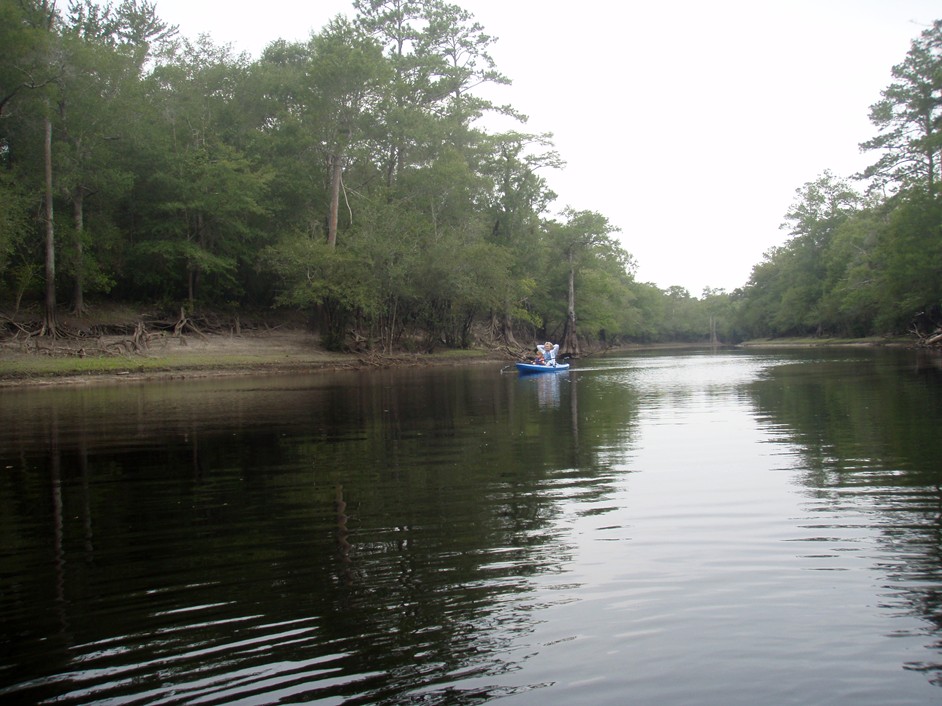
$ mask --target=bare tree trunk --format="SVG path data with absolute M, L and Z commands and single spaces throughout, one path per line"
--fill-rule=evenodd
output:
M 336 246 L 339 204 L 339 199 L 343 165 L 343 158 L 340 154 L 332 155 L 331 166 L 330 199 L 327 242 L 328 246 L 332 248 Z
M 52 336 L 57 336 L 55 274 L 54 218 L 53 203 L 53 187 L 51 141 L 52 135 L 52 124 L 50 118 L 45 118 L 44 158 L 45 178 L 45 286 L 44 319 L 42 334 Z
M 575 272 L 574 267 L 574 258 L 572 249 L 570 247 L 569 256 L 568 296 L 567 313 L 567 318 L 565 324 L 561 348 L 561 352 L 567 353 L 572 356 L 578 357 L 581 353 L 576 330 L 575 294 L 574 279 Z
M 188 291 L 188 304 L 192 312 L 195 305 L 195 296 L 199 286 L 200 276 L 200 267 L 195 263 L 191 261 L 188 265 L 188 275 L 187 279 Z M 205 247 L 206 240 L 205 235 L 205 226 L 203 214 L 200 212 L 196 214 L 196 239 L 201 249 Z

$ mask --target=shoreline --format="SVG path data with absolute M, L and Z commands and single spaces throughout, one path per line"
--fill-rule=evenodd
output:
M 0 389 L 101 384 L 120 384 L 128 382 L 184 380 L 239 376 L 326 372 L 414 366 L 460 364 L 507 360 L 508 356 L 489 351 L 445 351 L 429 354 L 398 353 L 386 355 L 369 352 L 335 353 L 322 349 L 317 336 L 305 330 L 289 329 L 235 335 L 215 334 L 176 337 L 164 336 L 149 341 L 141 350 L 131 352 L 127 337 L 49 341 L 34 340 L 28 341 L 0 340 Z
M 198 336 L 161 336 L 147 342 L 142 349 L 132 352 L 128 338 L 17 341 L 13 339 L 0 340 L 0 389 L 186 380 L 259 375 L 306 374 L 398 367 L 510 363 L 517 359 L 508 350 L 479 348 L 466 350 L 444 350 L 432 353 L 406 353 L 381 354 L 370 351 L 339 353 L 324 350 L 315 334 L 303 329 L 281 329 L 239 334 L 202 334 Z M 767 348 L 852 347 L 904 347 L 920 349 L 911 339 L 802 339 L 754 340 L 723 348 L 759 349 Z M 650 344 L 628 344 L 587 356 L 623 352 L 710 348 L 706 343 L 654 343 Z

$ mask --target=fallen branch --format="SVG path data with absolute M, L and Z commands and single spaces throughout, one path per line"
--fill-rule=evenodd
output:
M 18 337 L 21 332 L 29 338 L 38 334 L 38 331 L 32 331 L 10 318 L 6 316 L 0 316 L 5 321 L 11 326 L 18 330 L 14 335 L 14 339 Z

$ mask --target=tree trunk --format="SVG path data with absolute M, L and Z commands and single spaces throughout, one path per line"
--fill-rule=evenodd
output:
M 497 338 L 508 346 L 513 347 L 519 347 L 519 343 L 516 340 L 513 331 L 513 324 L 511 316 L 505 312 L 497 314 L 492 314 L 492 330 Z
M 336 245 L 340 189 L 342 176 L 343 162 L 343 158 L 340 154 L 332 155 L 331 164 L 330 198 L 327 243 L 333 249 Z
M 44 157 L 45 179 L 45 289 L 43 335 L 57 336 L 55 274 L 54 217 L 53 200 L 52 154 L 51 150 L 52 124 L 49 118 L 45 118 Z
M 575 273 L 574 266 L 574 258 L 572 249 L 570 249 L 568 257 L 569 261 L 568 293 L 567 317 L 564 329 L 561 350 L 562 353 L 567 353 L 572 356 L 577 357 L 581 354 L 576 329 L 575 296 L 574 278 Z
M 84 219 L 83 211 L 84 203 L 84 191 L 82 187 L 77 187 L 73 196 L 73 216 L 75 232 L 75 268 L 73 302 L 74 313 L 81 316 L 85 311 L 83 295 L 84 285 L 84 266 L 83 243 Z
M 187 279 L 188 291 L 188 304 L 192 311 L 195 305 L 195 296 L 198 289 L 200 269 L 196 263 L 190 262 L 188 265 L 188 275 Z M 203 214 L 201 212 L 196 214 L 196 239 L 200 248 L 205 248 L 205 234 Z

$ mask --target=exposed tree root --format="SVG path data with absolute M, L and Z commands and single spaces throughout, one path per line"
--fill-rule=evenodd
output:
M 195 325 L 191 319 L 187 318 L 185 313 L 185 309 L 181 306 L 179 318 L 175 324 L 173 330 L 173 337 L 179 337 L 185 329 L 188 329 L 200 336 L 205 340 L 208 340 L 207 336 Z

